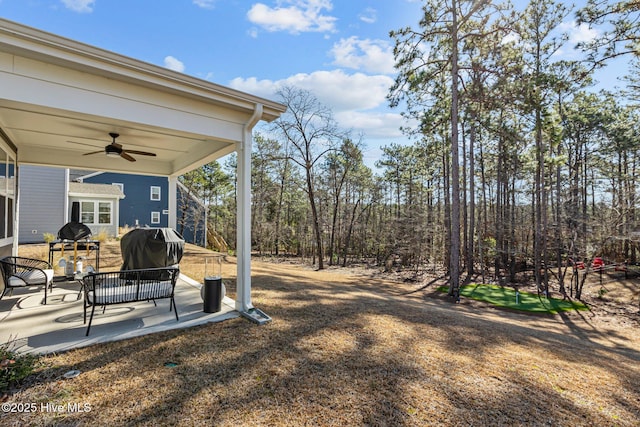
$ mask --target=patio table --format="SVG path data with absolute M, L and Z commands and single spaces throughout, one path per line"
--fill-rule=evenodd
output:
M 61 252 L 63 258 L 66 250 L 76 255 L 78 251 L 86 251 L 86 255 L 88 258 L 92 250 L 95 255 L 95 270 L 99 271 L 100 253 L 100 240 L 80 240 L 76 241 L 68 240 L 57 240 L 49 242 L 49 263 L 53 265 L 54 252 Z M 63 281 L 68 280 L 71 276 L 56 276 L 53 281 Z M 74 263 L 75 265 L 75 258 Z

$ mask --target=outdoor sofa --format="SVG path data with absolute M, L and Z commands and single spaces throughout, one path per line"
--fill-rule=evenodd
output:
M 170 299 L 170 309 L 175 311 L 176 322 L 179 319 L 174 297 L 175 286 L 179 275 L 179 267 L 162 267 L 158 268 L 137 269 L 108 272 L 93 272 L 84 276 L 82 280 L 84 291 L 84 324 L 87 320 L 87 309 L 91 306 L 91 313 L 85 336 L 89 334 L 96 306 L 102 306 L 104 311 L 108 305 L 146 301 L 155 301 L 159 299 Z

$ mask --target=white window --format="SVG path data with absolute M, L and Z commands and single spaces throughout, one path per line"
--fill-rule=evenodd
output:
M 153 201 L 160 201 L 161 199 L 161 187 L 157 186 L 151 186 L 150 189 L 150 199 Z
M 82 201 L 81 204 L 81 222 L 85 224 L 93 224 L 95 219 L 95 202 L 91 201 Z
M 112 215 L 111 204 L 110 202 L 98 202 L 98 223 L 107 225 L 112 223 L 111 218 Z
M 159 224 L 160 222 L 160 212 L 154 211 L 155 212 L 151 212 L 151 223 L 154 224 Z
M 0 230 L 0 246 L 12 245 L 13 241 L 12 237 L 14 229 L 14 215 L 15 179 L 15 161 L 11 150 L 4 145 L 2 138 L 0 138 Z
M 96 201 L 83 201 L 80 203 L 81 209 L 81 222 L 88 225 L 112 225 L 112 202 Z

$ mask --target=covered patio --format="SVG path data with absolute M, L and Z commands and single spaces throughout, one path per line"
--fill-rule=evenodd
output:
M 186 328 L 207 323 L 221 321 L 241 316 L 235 308 L 234 300 L 227 297 L 223 298 L 221 311 L 214 313 L 203 313 L 203 303 L 199 293 L 201 284 L 185 276 L 180 276 L 175 289 L 175 298 L 180 320 L 176 321 L 174 313 L 169 311 L 169 300 L 158 301 L 156 306 L 150 301 L 107 306 L 103 313 L 99 308 L 96 312 L 89 336 L 85 336 L 87 326 L 83 321 L 83 296 L 79 295 L 80 285 L 75 282 L 56 283 L 46 305 L 41 304 L 43 293 L 41 289 L 20 289 L 0 300 L 0 343 L 10 343 L 10 348 L 20 352 L 40 354 L 56 353 L 99 343 L 121 340 L 172 329 Z
M 0 255 L 19 255 L 17 238 L 20 198 L 16 191 L 22 165 L 37 165 L 169 177 L 169 225 L 176 228 L 176 189 L 178 176 L 233 152 L 237 153 L 237 280 L 235 300 L 230 303 L 236 314 L 252 312 L 250 255 L 251 251 L 250 209 L 251 157 L 252 129 L 258 122 L 275 120 L 286 110 L 282 104 L 248 94 L 6 20 L 0 19 L 0 113 L 0 150 L 5 156 L 0 161 L 5 176 L 1 217 Z M 122 149 L 156 154 L 152 156 L 132 154 L 134 162 L 124 156 L 113 156 L 110 133 L 117 133 Z M 56 324 L 67 317 L 60 313 L 54 315 Z M 104 149 L 104 154 L 86 155 Z M 188 326 L 186 317 L 179 327 Z M 46 311 L 51 307 L 32 307 Z M 65 342 L 60 331 L 60 342 Z

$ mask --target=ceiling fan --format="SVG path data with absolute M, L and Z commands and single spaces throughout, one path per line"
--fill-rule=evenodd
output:
M 136 159 L 130 155 L 133 154 L 148 156 L 156 156 L 156 154 L 149 152 L 134 150 L 127 150 L 123 149 L 121 144 L 117 143 L 115 139 L 119 137 L 119 133 L 108 133 L 112 138 L 112 143 L 104 147 L 104 150 L 102 150 L 86 153 L 83 155 L 91 155 L 100 153 L 104 152 L 107 156 L 114 157 L 121 157 L 135 163 Z

